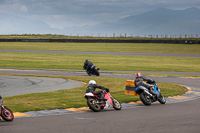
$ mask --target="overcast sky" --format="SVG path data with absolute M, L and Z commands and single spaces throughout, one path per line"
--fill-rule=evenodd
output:
M 78 26 L 93 25 L 103 22 L 113 22 L 125 17 L 130 16 L 141 14 L 147 11 L 153 10 L 159 8 L 166 8 L 178 10 L 193 7 L 200 8 L 200 0 L 0 0 L 0 13 L 5 13 L 35 19 L 39 19 L 47 23 L 53 28 L 61 28 L 74 26 Z

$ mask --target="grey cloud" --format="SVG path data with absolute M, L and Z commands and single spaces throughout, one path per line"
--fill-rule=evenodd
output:
M 37 15 L 42 14 L 53 14 L 51 15 L 60 14 L 86 14 L 107 13 L 128 13 L 128 12 L 132 13 L 136 13 L 139 11 L 141 12 L 142 8 L 144 11 L 162 7 L 164 7 L 169 8 L 167 7 L 176 8 L 182 8 L 185 6 L 192 6 L 200 7 L 200 1 L 198 0 L 192 0 L 188 1 L 184 0 L 172 0 L 174 1 L 168 0 L 55 0 L 27 0 L 29 1 L 21 0 L 8 0 L 10 1 L 0 0 L 2 6 L 3 8 L 3 5 L 8 7 L 6 11 L 12 10 L 10 11 L 20 12 L 20 5 L 22 5 L 26 6 L 28 10 L 27 13 L 29 14 L 33 14 Z M 14 6 L 18 7 L 16 9 L 10 8 Z
M 59 25 L 58 27 L 64 27 L 66 22 L 66 25 L 75 26 L 80 22 L 84 22 L 84 24 L 92 24 L 104 22 L 116 21 L 122 18 L 127 16 L 131 16 L 141 14 L 147 11 L 153 10 L 161 7 L 175 9 L 182 9 L 192 7 L 196 7 L 200 8 L 200 1 L 198 0 L 168 0 L 0 0 L 0 13 L 7 13 L 16 15 L 21 16 L 31 17 L 45 21 L 49 24 L 54 26 Z M 64 26 L 60 26 L 61 23 Z M 51 18 L 54 19 L 55 20 L 51 20 Z

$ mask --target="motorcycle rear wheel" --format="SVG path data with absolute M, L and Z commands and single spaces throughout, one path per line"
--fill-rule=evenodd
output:
M 4 120 L 7 121 L 13 121 L 14 117 L 13 113 L 12 112 L 9 108 L 5 107 L 1 110 L 1 115 Z
M 91 76 L 91 72 L 90 71 L 86 71 L 86 73 L 90 76 Z
M 97 103 L 96 99 L 92 98 L 88 98 L 87 101 L 87 103 L 90 109 L 95 112 L 99 112 L 101 109 L 100 104 Z
M 165 98 L 161 93 L 159 97 L 158 96 L 158 100 L 161 104 L 165 104 L 166 103 L 166 99 Z
M 121 110 L 122 106 L 121 108 L 121 104 L 117 99 L 113 98 L 112 97 L 113 107 L 115 110 Z
M 143 104 L 148 106 L 151 105 L 151 99 L 149 95 L 148 97 L 148 95 L 144 93 L 140 93 L 140 98 L 143 103 Z

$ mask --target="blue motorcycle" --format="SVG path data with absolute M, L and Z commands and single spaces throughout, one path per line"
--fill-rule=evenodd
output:
M 151 103 L 158 101 L 162 104 L 165 104 L 166 102 L 166 101 L 165 97 L 161 94 L 160 90 L 157 85 L 156 83 L 152 84 L 154 85 L 153 91 L 151 93 L 150 90 L 142 86 L 139 86 L 135 88 L 135 92 L 140 95 L 140 98 L 143 103 L 143 104 L 148 106 L 152 104 Z

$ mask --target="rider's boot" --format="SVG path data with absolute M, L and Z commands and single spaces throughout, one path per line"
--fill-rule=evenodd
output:
M 104 104 L 106 104 L 107 99 L 103 99 L 100 101 Z
M 100 99 L 100 101 L 104 104 L 107 102 L 104 102 L 108 100 L 104 98 L 104 97 L 103 95 Z
M 101 69 L 99 68 L 98 66 L 97 70 Z
M 107 99 L 103 98 L 102 101 L 107 101 Z

